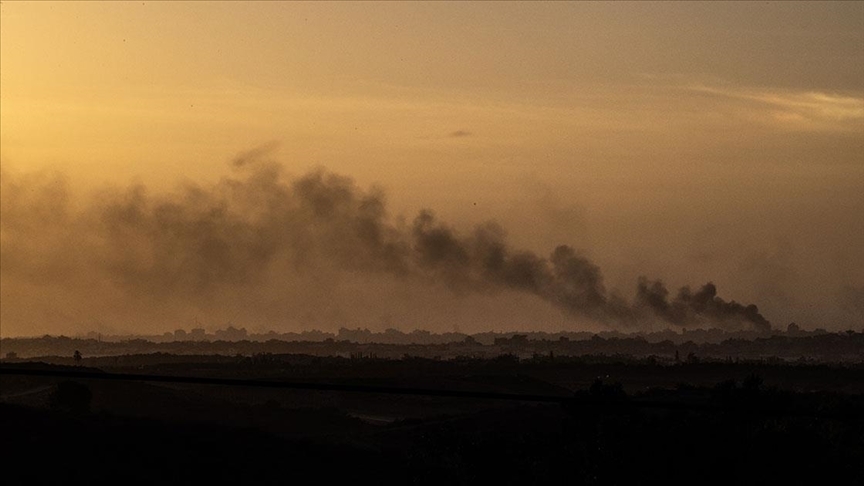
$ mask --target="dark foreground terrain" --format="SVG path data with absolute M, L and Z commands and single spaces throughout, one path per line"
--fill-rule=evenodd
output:
M 827 365 L 750 362 L 658 364 L 649 360 L 571 359 L 519 359 L 509 355 L 493 359 L 443 360 L 407 358 L 399 360 L 327 358 L 297 355 L 263 355 L 252 357 L 144 355 L 83 360 L 76 366 L 19 362 L 2 364 L 0 413 L 1 481 L 5 484 L 331 484 L 338 482 L 382 484 L 864 484 L 864 369 L 859 365 Z M 550 397 L 548 402 L 171 383 L 9 375 L 10 368 L 184 376 L 472 391 Z

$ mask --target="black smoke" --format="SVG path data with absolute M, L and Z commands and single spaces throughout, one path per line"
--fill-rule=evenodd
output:
M 635 299 L 629 301 L 606 289 L 600 268 L 576 249 L 561 244 L 545 256 L 509 246 L 505 231 L 496 223 L 484 223 L 466 235 L 439 221 L 431 211 L 422 211 L 408 224 L 388 214 L 384 192 L 378 189 L 362 190 L 350 179 L 320 169 L 290 181 L 278 165 L 260 161 L 261 154 L 252 151 L 238 158 L 233 165 L 234 174 L 210 186 L 190 184 L 172 195 L 155 195 L 140 185 L 123 190 L 104 191 L 80 208 L 72 207 L 63 182 L 22 180 L 3 173 L 0 265 L 4 278 L 58 280 L 80 271 L 100 275 L 131 295 L 146 296 L 156 302 L 177 298 L 209 302 L 228 292 L 238 294 L 288 275 L 305 275 L 326 281 L 326 269 L 442 284 L 459 293 L 494 292 L 505 289 L 533 294 L 573 317 L 585 318 L 612 326 L 630 326 L 657 320 L 676 326 L 719 326 L 770 330 L 770 325 L 754 305 L 744 305 L 718 297 L 716 288 L 710 282 L 694 292 L 684 286 L 672 299 L 663 283 L 642 278 L 637 282 Z
M 636 305 L 650 309 L 653 313 L 667 322 L 681 326 L 706 324 L 735 321 L 748 323 L 755 330 L 766 331 L 770 330 L 770 322 L 760 314 L 756 305 L 744 305 L 734 301 L 727 301 L 717 296 L 716 286 L 710 282 L 704 285 L 695 293 L 687 286 L 680 288 L 674 299 L 668 300 L 669 292 L 661 281 L 649 281 L 644 277 L 639 279 L 637 286 Z

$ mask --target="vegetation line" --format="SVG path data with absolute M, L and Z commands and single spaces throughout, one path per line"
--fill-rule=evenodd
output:
M 455 398 L 504 400 L 538 402 L 562 402 L 572 398 L 568 396 L 557 396 L 492 392 L 393 387 L 387 386 L 300 382 L 200 377 L 159 375 L 124 373 L 111 373 L 87 371 L 27 369 L 0 366 L 0 375 L 14 375 L 123 381 L 138 381 L 250 387 L 295 389 L 315 391 L 334 391 L 347 392 L 429 396 Z
M 95 380 L 156 382 L 243 387 L 276 388 L 315 391 L 328 391 L 398 395 L 407 395 L 464 399 L 484 399 L 542 403 L 559 403 L 574 411 L 587 412 L 626 412 L 638 409 L 655 409 L 712 412 L 728 412 L 767 416 L 795 416 L 844 420 L 855 417 L 842 412 L 790 409 L 762 402 L 749 400 L 736 403 L 677 401 L 648 399 L 603 393 L 616 387 L 602 384 L 599 380 L 589 393 L 562 396 L 493 392 L 470 390 L 451 390 L 365 385 L 222 378 L 121 373 L 110 373 L 99 371 L 33 369 L 4 366 L 0 366 L 0 375 L 11 375 Z

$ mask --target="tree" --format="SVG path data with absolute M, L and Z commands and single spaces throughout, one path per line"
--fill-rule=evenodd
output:
M 76 364 L 80 364 L 80 363 L 82 359 L 82 355 L 79 350 L 75 350 L 73 356 L 73 358 L 76 363 Z

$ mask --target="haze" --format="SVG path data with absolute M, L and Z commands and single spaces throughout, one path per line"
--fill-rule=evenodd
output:
M 774 327 L 862 329 L 864 320 L 864 3 L 557 3 L 5 2 L 0 5 L 0 336 L 99 331 L 142 333 L 167 331 L 199 322 L 212 329 L 230 323 L 253 330 L 334 330 L 340 327 L 439 331 L 640 329 L 688 326 L 759 327 L 749 303 Z M 708 310 L 695 300 L 675 300 L 685 284 L 696 294 L 711 281 L 719 297 Z M 497 266 L 488 264 L 488 241 L 504 255 Z

